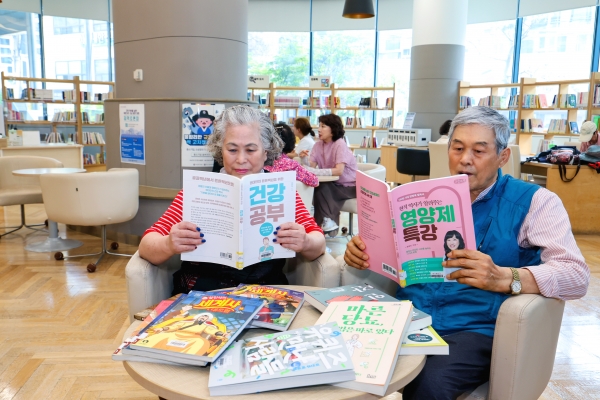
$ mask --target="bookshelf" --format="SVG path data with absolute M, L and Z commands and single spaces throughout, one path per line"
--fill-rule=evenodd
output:
M 71 80 L 6 76 L 3 71 L 1 74 L 2 96 L 9 114 L 5 118 L 5 130 L 8 134 L 9 126 L 15 125 L 28 126 L 49 127 L 54 134 L 58 134 L 57 127 L 74 127 L 74 143 L 87 147 L 99 148 L 101 157 L 97 157 L 95 164 L 86 164 L 90 159 L 90 153 L 84 150 L 83 156 L 84 160 L 84 167 L 89 171 L 106 171 L 106 165 L 104 161 L 104 150 L 105 144 L 87 140 L 90 136 L 90 132 L 82 128 L 104 127 L 104 122 L 92 123 L 88 121 L 83 122 L 83 115 L 87 106 L 94 105 L 103 105 L 103 101 L 96 101 L 92 99 L 82 100 L 82 94 L 81 85 L 102 85 L 108 87 L 106 92 L 114 93 L 114 82 L 80 80 L 77 75 Z M 67 105 L 73 107 L 73 115 L 69 115 L 67 121 L 53 121 L 54 116 L 47 116 L 47 120 L 32 120 L 10 119 L 12 112 L 18 112 L 13 109 L 13 104 L 43 104 L 43 114 L 47 115 L 47 105 Z M 39 98 L 31 97 L 33 92 L 29 89 L 41 90 L 33 87 L 37 85 L 44 86 L 48 83 L 71 85 L 73 89 L 64 91 L 70 93 L 70 100 L 54 100 L 52 92 L 64 89 L 40 89 L 46 93 Z M 15 90 L 6 84 L 10 82 L 24 82 L 27 98 L 13 98 L 22 93 L 15 93 Z M 68 115 L 71 111 L 59 111 Z M 99 133 L 103 142 L 105 136 Z M 8 92 L 12 91 L 11 97 Z
M 528 155 L 537 150 L 532 147 L 534 137 L 541 137 L 545 140 L 551 140 L 555 137 L 562 137 L 571 138 L 580 136 L 571 132 L 570 123 L 580 120 L 578 113 L 586 113 L 585 119 L 591 119 L 594 113 L 600 114 L 600 105 L 593 106 L 594 85 L 598 84 L 598 102 L 600 103 L 600 73 L 592 73 L 589 79 L 538 82 L 535 78 L 521 78 L 520 83 L 513 83 L 482 85 L 471 85 L 467 82 L 459 82 L 459 95 L 457 107 L 459 113 L 469 106 L 478 105 L 481 99 L 487 100 L 486 96 L 510 97 L 502 102 L 501 106 L 497 106 L 497 102 L 490 106 L 500 111 L 513 112 L 512 117 L 514 124 L 512 133 L 516 135 L 515 143 L 520 146 L 521 154 Z M 480 95 L 480 99 L 467 103 L 466 99 L 476 93 Z M 573 95 L 574 100 L 570 104 L 567 95 Z M 545 121 L 548 115 L 552 116 L 549 122 Z M 552 103 L 555 98 L 557 103 Z M 515 100 L 514 95 L 519 96 Z

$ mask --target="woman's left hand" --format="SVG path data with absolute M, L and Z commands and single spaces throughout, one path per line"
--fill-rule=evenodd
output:
M 306 233 L 304 226 L 293 222 L 287 222 L 280 225 L 280 226 L 274 233 L 276 236 L 276 242 L 285 248 L 290 249 L 296 252 L 301 252 L 306 249 L 309 243 L 308 235 Z

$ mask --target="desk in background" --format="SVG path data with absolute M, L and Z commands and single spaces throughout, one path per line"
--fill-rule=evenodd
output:
M 386 169 L 386 182 L 390 183 L 394 183 L 401 184 L 408 183 L 412 181 L 412 176 L 398 173 L 396 168 L 397 152 L 398 146 L 388 145 L 382 145 L 381 148 L 381 163 Z M 417 176 L 416 180 L 428 179 L 428 176 Z M 429 147 L 413 147 L 417 149 L 427 150 Z
M 596 234 L 600 233 L 600 213 L 599 215 L 596 208 L 600 203 L 600 193 L 598 190 L 600 183 L 600 175 L 594 170 L 583 164 L 578 174 L 571 182 L 563 182 L 560 177 L 558 166 L 550 164 L 528 162 L 521 166 L 521 173 L 528 174 L 538 175 L 547 177 L 546 188 L 558 195 L 567 211 L 572 227 L 573 232 L 577 234 Z M 575 173 L 576 166 L 567 166 L 567 176 L 570 177 Z
M 42 144 L 38 146 L 13 146 L 1 148 L 0 153 L 1 156 L 35 156 L 52 158 L 62 162 L 65 168 L 83 168 L 83 145 L 51 144 Z

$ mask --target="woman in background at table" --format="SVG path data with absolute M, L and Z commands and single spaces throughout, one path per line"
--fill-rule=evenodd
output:
M 338 233 L 340 211 L 345 201 L 356 197 L 356 177 L 357 163 L 355 158 L 344 139 L 345 132 L 340 117 L 334 114 L 328 114 L 319 116 L 319 141 L 315 143 L 310 155 L 311 172 L 323 176 L 339 176 L 339 180 L 332 182 L 321 182 L 314 192 L 314 205 L 315 211 L 314 216 L 316 221 L 329 236 L 334 237 Z
M 292 129 L 296 137 L 300 139 L 300 141 L 296 146 L 293 152 L 288 153 L 288 157 L 292 158 L 297 157 L 301 157 L 301 164 L 305 165 L 309 165 L 308 157 L 315 143 L 315 134 L 311 126 L 310 122 L 307 118 L 299 117 L 295 121 Z

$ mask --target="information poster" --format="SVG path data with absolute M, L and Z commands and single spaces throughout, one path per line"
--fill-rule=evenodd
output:
M 186 103 L 182 105 L 182 167 L 212 167 L 214 160 L 207 148 L 207 142 L 214 129 L 214 121 L 223 111 L 225 107 L 224 104 Z
M 404 122 L 403 127 L 403 129 L 412 129 L 412 128 L 416 114 L 415 112 L 407 112 Z
M 121 162 L 134 164 L 145 165 L 145 129 L 144 104 L 119 104 L 120 135 Z

